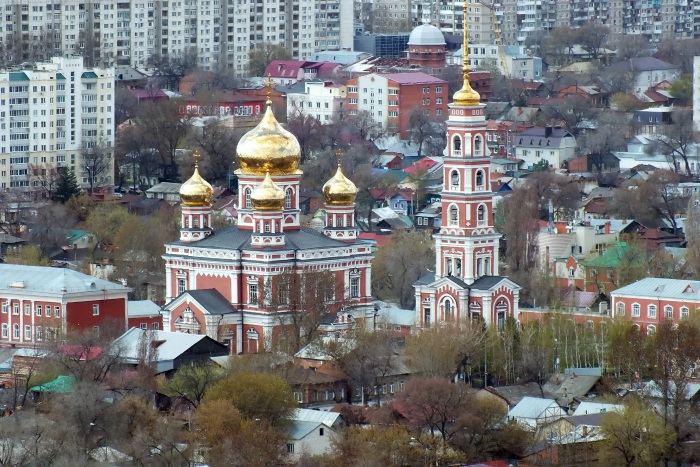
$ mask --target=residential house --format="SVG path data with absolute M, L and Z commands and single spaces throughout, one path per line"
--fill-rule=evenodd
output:
M 217 90 L 206 89 L 200 91 L 193 95 L 180 99 L 179 111 L 181 116 L 198 117 L 216 116 L 221 117 L 231 116 L 238 117 L 259 116 L 263 114 L 265 109 L 263 98 L 252 96 L 235 91 Z
M 155 366 L 156 372 L 169 374 L 184 366 L 195 364 L 211 363 L 211 357 L 216 357 L 229 355 L 229 348 L 205 335 L 157 330 L 143 330 L 139 328 L 131 328 L 115 340 L 112 347 L 121 359 L 123 364 L 136 366 L 145 359 L 143 353 L 144 342 L 155 351 Z
M 335 77 L 342 67 L 340 63 L 324 62 L 314 62 L 295 60 L 273 60 L 267 66 L 263 76 L 268 77 L 277 84 L 281 84 L 290 85 L 302 81 L 318 79 L 326 79 Z
M 531 169 L 534 166 L 544 160 L 552 167 L 557 168 L 561 168 L 565 162 L 573 158 L 576 150 L 576 139 L 572 134 L 562 128 L 547 126 L 549 127 L 535 127 L 525 131 L 516 136 L 514 145 L 516 158 L 523 160 L 523 165 Z
M 128 328 L 138 328 L 144 330 L 150 329 L 153 330 L 157 330 L 162 329 L 162 318 L 159 305 L 150 300 L 142 300 L 134 301 L 132 300 L 127 302 L 127 312 Z
M 646 109 L 638 110 L 634 112 L 632 121 L 635 126 L 637 135 L 655 135 L 662 132 L 663 125 L 673 124 L 672 117 L 673 108 L 667 107 L 652 107 Z
M 136 100 L 137 104 L 140 104 L 148 102 L 156 102 L 169 99 L 168 95 L 164 93 L 161 89 L 155 88 L 149 88 L 147 89 L 130 89 L 129 92 Z
M 19 250 L 26 242 L 26 240 L 16 237 L 5 232 L 0 232 L 0 257 L 4 257 L 9 252 L 13 252 Z
M 700 281 L 679 279 L 670 279 L 649 277 L 617 289 L 611 292 L 611 307 L 616 317 L 629 319 L 637 326 L 649 334 L 655 332 L 659 324 L 665 320 L 677 321 L 696 317 L 700 308 Z
M 287 453 L 290 461 L 295 461 L 303 457 L 330 454 L 331 450 L 331 439 L 341 428 L 343 423 L 339 413 L 318 411 L 305 409 L 296 409 L 290 418 L 290 422 L 287 428 Z
M 375 317 L 374 328 L 392 331 L 395 335 L 405 336 L 410 334 L 415 324 L 415 310 L 410 310 L 402 309 L 393 304 L 376 300 L 375 303 L 375 309 L 376 313 Z
M 428 229 L 434 232 L 440 228 L 442 220 L 442 203 L 438 202 L 435 202 L 430 204 L 415 214 L 415 225 L 417 229 Z
M 635 94 L 640 95 L 650 88 L 663 81 L 673 81 L 680 77 L 681 71 L 679 67 L 652 57 L 638 57 L 621 61 L 609 66 L 604 70 L 613 73 L 629 73 L 634 75 L 633 89 Z
M 288 119 L 299 113 L 310 115 L 314 117 L 319 121 L 326 124 L 344 117 L 346 112 L 346 106 L 347 88 L 343 85 L 339 85 L 326 81 L 304 82 L 305 87 L 303 93 L 287 93 L 287 117 Z
M 558 92 L 558 98 L 565 98 L 571 96 L 577 96 L 582 98 L 593 107 L 600 108 L 607 107 L 610 93 L 602 90 L 597 86 L 573 85 L 566 87 Z
M 582 289 L 590 291 L 597 291 L 601 293 L 610 293 L 616 289 L 620 280 L 621 268 L 626 267 L 640 267 L 646 263 L 647 259 L 646 254 L 636 254 L 632 249 L 627 242 L 619 242 L 615 244 L 607 247 L 601 255 L 590 260 L 580 263 L 584 277 Z
M 580 416 L 598 414 L 610 412 L 619 412 L 623 410 L 624 406 L 620 404 L 593 402 L 584 401 L 579 404 L 576 409 L 571 416 Z
M 0 345 L 10 345 L 19 347 L 34 346 L 41 341 L 54 339 L 71 329 L 99 331 L 102 327 L 118 325 L 127 328 L 127 296 L 132 289 L 65 268 L 59 268 L 5 264 L 0 264 Z
M 146 199 L 161 199 L 171 203 L 179 203 L 180 201 L 179 191 L 183 183 L 162 182 L 146 190 Z
M 620 163 L 619 159 L 612 153 L 602 154 L 602 157 L 595 157 L 588 155 L 583 155 L 574 158 L 568 161 L 568 169 L 569 173 L 581 173 L 604 172 L 609 171 L 614 172 L 619 171 Z
M 517 106 L 510 109 L 503 119 L 507 121 L 523 123 L 524 122 L 532 122 L 537 116 L 541 114 L 541 111 L 539 107 L 521 107 Z
M 349 387 L 348 376 L 335 368 L 328 362 L 316 368 L 310 368 L 291 364 L 285 371 L 284 376 L 293 391 L 295 399 L 298 405 L 305 408 L 314 407 L 332 406 L 340 402 L 347 402 L 349 394 Z
M 563 408 L 556 403 L 553 399 L 538 398 L 526 396 L 514 407 L 507 413 L 507 419 L 515 421 L 522 425 L 526 429 L 534 431 L 542 425 L 549 423 L 564 417 L 567 415 Z

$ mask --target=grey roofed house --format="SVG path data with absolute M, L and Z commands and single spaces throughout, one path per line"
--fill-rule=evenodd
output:
M 156 371 L 160 373 L 175 370 L 184 365 L 195 363 L 206 363 L 210 362 L 211 357 L 229 355 L 229 348 L 203 334 L 192 334 L 155 330 L 146 331 L 136 328 L 131 328 L 113 342 L 110 351 L 121 358 L 124 363 L 135 365 L 139 363 L 143 357 L 141 351 L 145 338 L 156 350 Z
M 519 403 L 508 412 L 507 417 L 510 420 L 514 420 L 530 428 L 534 428 L 542 424 L 551 422 L 564 417 L 567 415 L 563 408 L 558 405 L 555 400 L 551 399 L 537 398 L 528 396 L 523 398 Z
M 557 148 L 561 146 L 566 142 L 566 138 L 573 138 L 572 134 L 566 130 L 561 128 L 545 127 L 533 127 L 522 132 L 515 137 L 515 144 L 520 147 L 544 148 L 549 147 Z
M 9 264 L 0 264 L 0 291 L 12 291 L 14 295 L 59 294 L 65 295 L 106 290 L 128 292 L 132 290 L 122 285 L 93 277 L 79 272 L 64 268 L 57 268 L 38 266 L 29 266 Z
M 295 409 L 290 418 L 293 420 L 302 421 L 321 423 L 329 427 L 334 427 L 342 425 L 342 418 L 340 413 L 327 411 L 314 410 L 301 408 Z
M 141 300 L 137 301 L 127 301 L 127 313 L 128 317 L 138 317 L 151 316 L 159 314 L 161 307 L 152 301 L 150 300 Z
M 607 67 L 608 70 L 628 72 L 637 72 L 661 70 L 674 70 L 679 68 L 677 66 L 653 57 L 637 57 L 621 61 Z
M 146 190 L 146 198 L 153 198 L 164 199 L 168 201 L 179 201 L 179 191 L 183 183 L 166 182 L 162 182 Z
M 594 414 L 604 413 L 614 411 L 620 411 L 625 407 L 620 404 L 605 403 L 591 402 L 581 402 L 572 415 L 572 416 L 576 416 Z

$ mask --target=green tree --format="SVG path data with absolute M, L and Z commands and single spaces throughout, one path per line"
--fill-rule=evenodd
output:
M 418 230 L 413 230 L 409 232 L 397 232 L 392 235 L 391 241 L 377 250 L 373 263 L 373 291 L 379 299 L 395 302 L 404 308 L 412 308 L 415 304 L 415 293 L 412 285 L 431 268 L 435 265 L 434 243 L 425 232 Z
M 124 224 L 128 221 L 131 215 L 126 209 L 120 206 L 101 203 L 94 207 L 87 216 L 86 223 L 88 230 L 94 235 L 98 242 L 113 242 Z
M 225 374 L 221 368 L 215 365 L 188 365 L 182 367 L 176 371 L 172 378 L 167 379 L 162 382 L 162 390 L 168 395 L 180 397 L 186 400 L 194 406 L 198 406 L 204 398 L 208 391 L 220 381 L 224 378 Z
M 9 264 L 17 264 L 33 266 L 49 266 L 49 259 L 45 257 L 37 246 L 29 244 L 7 252 L 2 261 Z
M 52 197 L 52 200 L 56 202 L 65 203 L 74 197 L 80 195 L 80 188 L 73 170 L 64 169 L 59 171 L 59 176 L 56 188 Z
M 603 439 L 598 444 L 598 455 L 603 465 L 611 465 L 631 467 L 649 467 L 656 466 L 663 455 L 671 446 L 674 441 L 674 436 L 672 432 L 652 409 L 637 401 L 632 401 L 620 412 L 613 411 L 605 414 L 600 420 L 600 429 Z
M 225 378 L 214 385 L 205 396 L 205 401 L 228 400 L 246 418 L 251 420 L 260 419 L 274 426 L 284 422 L 291 414 L 296 405 L 292 391 L 285 381 L 277 376 L 266 374 L 242 373 Z
M 671 83 L 670 92 L 673 97 L 676 104 L 682 106 L 692 105 L 693 95 L 693 78 L 692 74 L 685 74 Z
M 266 68 L 271 61 L 276 60 L 287 60 L 291 59 L 291 55 L 287 49 L 283 46 L 267 42 L 263 42 L 250 51 L 249 55 L 248 70 L 248 75 L 252 77 L 263 76 Z

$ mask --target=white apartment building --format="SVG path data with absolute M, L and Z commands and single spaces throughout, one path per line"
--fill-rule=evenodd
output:
M 543 69 L 542 58 L 526 53 L 524 46 L 504 46 L 504 53 L 507 69 L 504 69 L 498 46 L 495 45 L 474 43 L 469 45 L 469 60 L 470 69 L 475 70 L 496 66 L 502 74 L 507 75 L 511 78 L 516 79 L 541 80 L 543 76 Z M 463 56 L 462 47 L 460 50 L 452 53 L 447 56 L 447 63 L 461 66 L 463 63 Z
M 146 68 L 151 56 L 177 57 L 196 52 L 198 63 L 203 69 L 212 69 L 220 65 L 233 70 L 238 77 L 245 75 L 250 51 L 257 45 L 268 42 L 286 47 L 295 59 L 309 60 L 316 51 L 353 48 L 352 0 L 265 0 L 156 0 L 53 0 L 52 4 L 44 0 L 4 0 L 0 5 L 0 42 L 19 40 L 30 45 L 17 60 L 33 62 L 39 54 L 43 57 L 80 54 L 88 58 L 88 63 L 100 66 L 128 65 Z
M 298 112 L 302 112 L 314 117 L 322 123 L 329 123 L 333 120 L 335 115 L 339 115 L 345 112 L 345 102 L 347 95 L 347 88 L 343 85 L 338 85 L 328 82 L 306 82 L 304 93 L 287 93 L 287 114 L 288 120 Z
M 114 70 L 110 68 L 85 68 L 81 57 L 68 58 L 55 58 L 50 62 L 37 64 L 31 69 L 0 70 L 0 188 L 31 192 L 42 192 L 42 183 L 49 183 L 53 169 L 64 167 L 73 170 L 82 188 L 88 188 L 92 178 L 93 188 L 113 186 L 114 160 Z M 94 171 L 94 167 L 89 167 L 90 154 L 98 150 L 104 155 L 98 163 L 108 165 Z

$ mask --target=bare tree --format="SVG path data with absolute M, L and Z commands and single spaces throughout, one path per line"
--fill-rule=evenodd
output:
M 543 386 L 549 379 L 553 371 L 555 363 L 555 353 L 549 342 L 548 336 L 545 331 L 539 323 L 535 323 L 524 327 L 521 333 L 521 344 L 520 359 L 517 366 L 517 373 L 526 381 L 533 381 L 538 385 L 542 397 L 545 397 Z
M 416 107 L 410 111 L 409 118 L 409 124 L 411 135 L 411 140 L 418 145 L 418 157 L 422 157 L 424 145 L 428 148 L 428 154 L 436 150 L 440 151 L 446 146 L 446 128 L 444 122 L 444 118 L 433 118 L 425 113 L 421 107 Z
M 672 112 L 671 123 L 661 125 L 660 130 L 655 137 L 652 138 L 652 143 L 649 147 L 649 151 L 654 152 L 660 152 L 673 160 L 673 168 L 676 172 L 680 172 L 680 164 L 676 159 L 681 158 L 683 162 L 685 175 L 692 176 L 689 160 L 689 156 L 694 154 L 694 148 L 696 140 L 695 136 L 693 119 L 691 110 L 680 109 Z
M 287 129 L 296 137 L 299 142 L 301 150 L 301 162 L 302 164 L 308 161 L 313 151 L 319 148 L 321 141 L 321 136 L 323 132 L 323 126 L 320 121 L 313 116 L 305 112 L 301 108 L 296 108 L 291 116 L 287 120 Z
M 605 112 L 598 115 L 597 126 L 594 131 L 587 132 L 578 139 L 579 147 L 586 151 L 592 165 L 596 168 L 599 173 L 603 171 L 605 158 L 614 151 L 622 150 L 626 144 L 625 132 L 626 126 L 625 117 L 621 115 L 609 112 Z
M 211 119 L 202 129 L 201 135 L 196 135 L 195 140 L 205 153 L 206 157 L 202 159 L 202 170 L 206 178 L 214 183 L 228 186 L 229 180 L 229 176 L 232 172 L 232 166 L 235 162 L 235 155 L 236 147 L 242 135 L 241 131 L 228 126 L 224 121 L 217 119 Z
M 177 159 L 177 150 L 182 149 L 190 133 L 191 123 L 187 116 L 181 117 L 179 111 L 179 104 L 174 101 L 162 101 L 145 103 L 139 108 L 138 119 L 138 124 L 142 126 L 145 137 L 150 142 L 149 146 L 156 149 L 160 160 L 162 175 L 166 180 L 175 181 L 179 178 Z
M 30 189 L 35 199 L 51 199 L 58 184 L 61 177 L 57 166 L 50 164 L 28 164 L 28 171 Z
M 92 193 L 98 189 L 113 183 L 114 155 L 114 148 L 107 146 L 103 140 L 97 140 L 89 141 L 84 141 L 81 151 L 82 173 L 87 180 L 89 193 Z
M 610 29 L 607 26 L 594 24 L 589 22 L 577 31 L 578 41 L 581 46 L 589 55 L 591 59 L 598 60 L 608 39 L 610 33 Z

